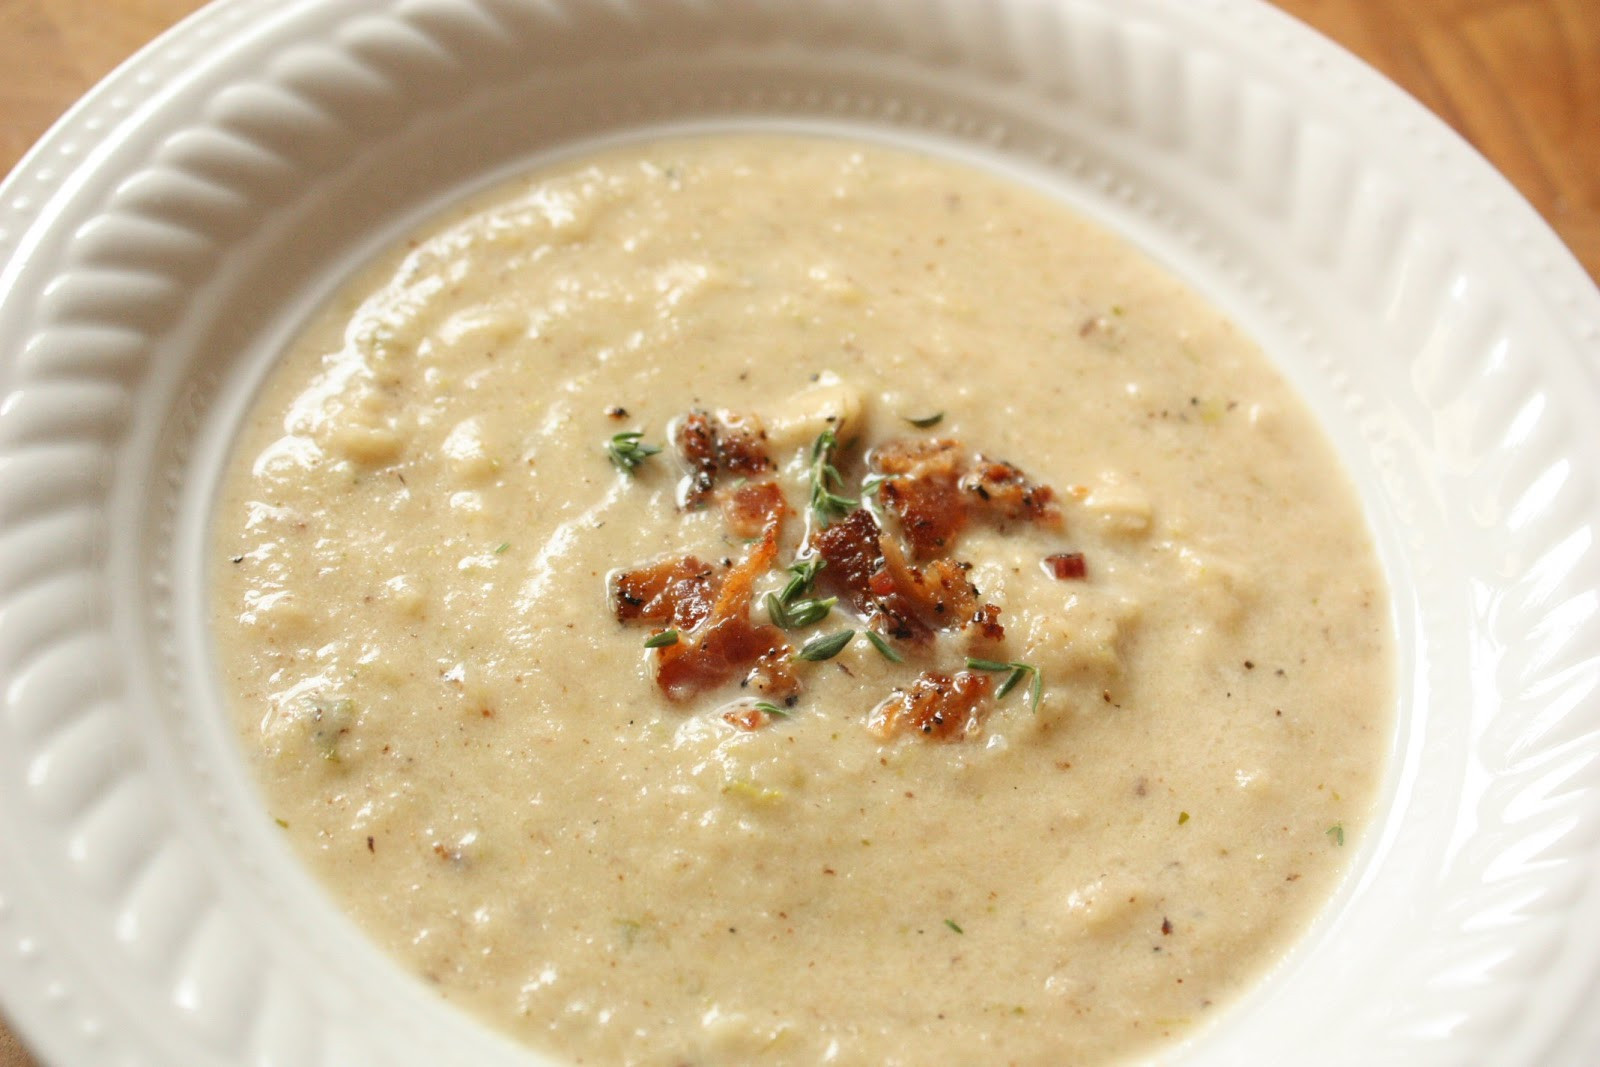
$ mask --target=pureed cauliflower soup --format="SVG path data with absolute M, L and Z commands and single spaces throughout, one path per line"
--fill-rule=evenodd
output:
M 548 169 L 479 200 L 407 241 L 321 312 L 263 389 L 227 473 L 213 529 L 215 636 L 224 680 L 271 815 L 344 907 L 394 956 L 450 999 L 539 1049 L 579 1063 L 1093 1064 L 1134 1056 L 1206 1023 L 1279 957 L 1331 893 L 1371 809 L 1391 726 L 1392 665 L 1386 590 L 1353 492 L 1316 425 L 1259 351 L 1218 313 L 1135 251 L 1036 191 L 951 163 L 833 139 L 733 135 L 628 146 Z

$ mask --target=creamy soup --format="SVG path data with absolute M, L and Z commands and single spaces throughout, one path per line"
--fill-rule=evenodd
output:
M 1356 498 L 1317 427 L 1261 353 L 1222 316 L 1134 250 L 1036 191 L 946 161 L 831 139 L 729 136 L 634 145 L 550 168 L 481 199 L 406 241 L 321 312 L 263 389 L 236 448 L 214 516 L 213 604 L 219 668 L 271 818 L 372 938 L 445 997 L 561 1060 L 583 1063 L 1093 1064 L 1144 1053 L 1206 1024 L 1278 959 L 1333 891 L 1371 811 L 1387 745 L 1392 689 L 1387 596 Z

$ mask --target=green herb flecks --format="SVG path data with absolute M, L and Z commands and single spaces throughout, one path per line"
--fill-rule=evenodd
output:
M 1184 825 L 1190 818 L 1188 811 L 1181 811 L 1178 816 L 1177 821 L 1178 825 Z
M 803 628 L 822 621 L 837 603 L 837 597 L 813 598 L 794 602 L 786 608 L 793 628 Z
M 823 525 L 850 512 L 859 503 L 856 499 L 840 495 L 834 489 L 843 487 L 843 478 L 833 464 L 833 456 L 838 447 L 838 441 L 833 431 L 828 429 L 819 434 L 811 449 L 810 460 L 811 510 Z
M 511 547 L 509 542 L 502 542 L 493 550 L 495 555 L 500 555 L 505 553 Z
M 825 661 L 834 657 L 847 647 L 855 635 L 855 630 L 844 630 L 830 635 L 822 635 L 807 641 L 795 655 L 799 659 L 814 662 Z
M 328 700 L 317 700 L 310 703 L 306 720 L 312 743 L 323 759 L 333 763 L 341 763 L 340 743 L 353 727 L 356 719 L 354 702 L 347 697 Z
M 811 591 L 819 573 L 826 565 L 826 560 L 821 557 L 815 557 L 810 559 L 798 560 L 787 569 L 792 576 L 779 595 L 786 605 L 798 597 Z
M 893 663 L 903 663 L 903 657 L 880 635 L 868 629 L 866 636 L 870 644 L 886 659 Z
M 771 716 L 783 718 L 789 717 L 790 711 L 770 701 L 758 701 L 753 705 L 755 709 Z
M 1345 832 L 1342 823 L 1336 823 L 1325 831 L 1330 840 L 1337 846 L 1342 847 L 1345 842 Z
M 824 620 L 838 602 L 836 597 L 804 599 L 785 604 L 781 594 L 769 593 L 765 599 L 767 610 L 773 624 L 784 630 L 802 629 Z
M 785 630 L 798 629 L 813 625 L 825 619 L 837 603 L 837 597 L 817 598 L 802 598 L 813 589 L 818 573 L 827 565 L 824 559 L 817 557 L 797 561 L 788 568 L 791 577 L 780 592 L 767 594 L 764 601 L 773 624 Z
M 625 473 L 630 474 L 648 458 L 661 452 L 661 447 L 643 442 L 643 432 L 628 431 L 613 435 L 605 447 L 611 461 L 617 468 Z
M 1006 662 L 968 657 L 965 663 L 969 669 L 991 672 L 1009 672 L 1005 680 L 996 691 L 996 700 L 1003 699 L 1025 679 L 1032 677 L 1028 689 L 1030 707 L 1036 714 L 1041 703 L 1043 690 L 1042 675 L 1037 667 L 1026 663 L 1010 661 Z
M 655 649 L 675 645 L 679 640 L 679 633 L 677 629 L 667 629 L 651 636 L 644 643 L 644 647 L 648 649 Z
M 919 417 L 903 416 L 906 422 L 920 429 L 931 428 L 942 421 L 945 414 L 942 410 L 928 415 Z
M 964 934 L 964 929 L 952 919 L 946 918 L 944 921 L 944 925 L 957 934 Z

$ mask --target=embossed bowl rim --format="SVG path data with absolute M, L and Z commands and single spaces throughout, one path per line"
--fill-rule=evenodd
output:
M 1161 1058 L 1166 1062 L 1581 1064 L 1600 1048 L 1594 921 L 1600 917 L 1600 634 L 1594 462 L 1600 294 L 1548 228 L 1483 160 L 1411 99 L 1329 43 L 1257 0 L 816 0 L 346 0 L 222 0 L 181 24 L 112 75 L 59 123 L 0 187 L 0 544 L 0 995 L 37 1051 L 58 1063 L 529 1063 L 538 1059 L 455 1012 L 368 946 L 293 862 L 256 799 L 217 708 L 201 607 L 202 533 L 216 471 L 253 386 L 306 313 L 358 262 L 445 202 L 540 159 L 609 137 L 719 128 L 803 129 L 918 144 L 1037 182 L 1135 241 L 1230 312 L 1259 341 L 1320 416 L 1356 481 L 1394 591 L 1400 690 L 1383 805 L 1342 889 L 1287 958 L 1240 1004 Z

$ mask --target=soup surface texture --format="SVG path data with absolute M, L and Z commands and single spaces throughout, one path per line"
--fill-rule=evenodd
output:
M 1257 349 L 1223 317 L 1136 251 L 1032 189 L 946 161 L 834 139 L 732 135 L 625 146 L 549 168 L 462 208 L 396 249 L 321 312 L 264 386 L 227 471 L 213 523 L 213 602 L 220 672 L 270 815 L 331 892 L 378 942 L 450 1000 L 568 1062 L 673 1064 L 1101 1063 L 1151 1050 L 1204 1024 L 1278 959 L 1336 887 L 1372 804 L 1390 733 L 1392 671 L 1386 590 L 1353 492 L 1309 415 Z

